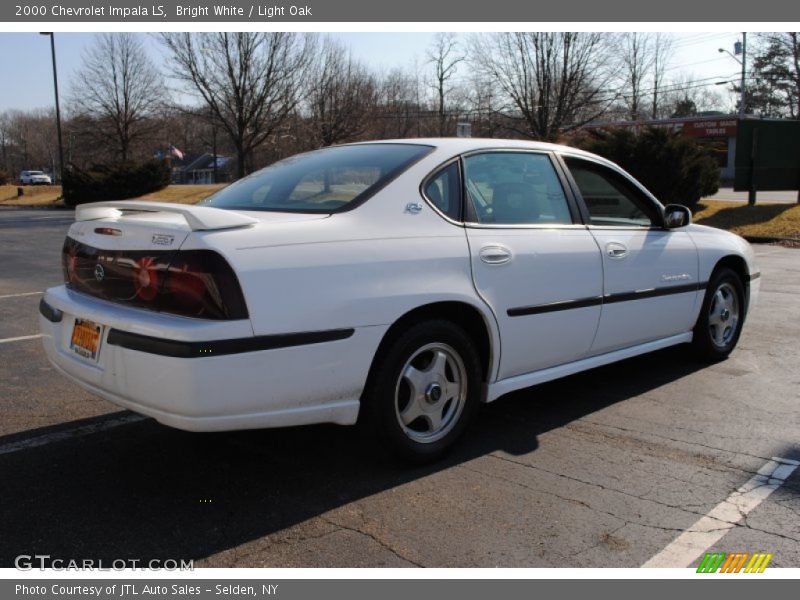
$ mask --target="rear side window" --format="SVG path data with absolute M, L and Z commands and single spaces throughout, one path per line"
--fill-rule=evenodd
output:
M 517 152 L 492 152 L 465 157 L 464 162 L 465 191 L 473 213 L 471 220 L 484 224 L 516 225 L 521 224 L 551 225 L 572 223 L 567 199 L 549 156 L 544 154 Z
M 429 146 L 414 144 L 362 144 L 327 148 L 291 157 L 278 162 L 239 181 L 213 195 L 201 204 L 210 207 L 281 212 L 328 213 L 349 209 L 361 203 L 433 149 Z
M 452 219 L 457 221 L 461 220 L 461 179 L 458 165 L 455 161 L 443 169 L 427 182 L 423 191 L 426 197 L 443 213 Z

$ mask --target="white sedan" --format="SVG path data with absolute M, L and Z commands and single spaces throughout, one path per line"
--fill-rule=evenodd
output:
M 684 206 L 664 206 L 622 169 L 600 157 L 568 147 L 519 141 L 467 139 L 422 139 L 351 144 L 323 149 L 286 159 L 228 186 L 199 206 L 132 201 L 80 205 L 63 248 L 64 285 L 48 289 L 40 304 L 45 350 L 56 369 L 103 398 L 176 428 L 203 432 L 330 422 L 346 425 L 361 422 L 392 450 L 415 461 L 438 458 L 461 435 L 478 405 L 522 388 L 676 344 L 691 344 L 702 359 L 723 359 L 734 349 L 760 283 L 751 247 L 737 235 L 691 223 L 691 214 Z
M 51 177 L 42 171 L 23 170 L 20 174 L 19 180 L 22 185 L 52 185 Z

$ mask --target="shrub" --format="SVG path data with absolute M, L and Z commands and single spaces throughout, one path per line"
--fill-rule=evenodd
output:
M 719 187 L 720 168 L 710 154 L 692 138 L 663 128 L 647 127 L 638 133 L 622 128 L 597 132 L 582 140 L 581 147 L 615 162 L 641 182 L 646 187 L 664 204 L 677 203 L 693 209 L 701 198 L 716 193 Z
M 97 165 L 85 170 L 72 167 L 63 174 L 62 191 L 65 204 L 71 206 L 86 203 L 110 200 L 120 200 L 136 197 L 162 189 L 170 183 L 170 167 L 167 161 L 153 161 L 138 164 L 130 162 L 107 165 Z
M 5 185 L 10 182 L 9 181 L 9 176 L 7 172 L 1 169 L 0 170 L 0 185 Z

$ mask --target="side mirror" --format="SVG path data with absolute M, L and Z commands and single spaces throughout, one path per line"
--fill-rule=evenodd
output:
M 689 208 L 682 205 L 674 204 L 665 205 L 663 216 L 664 220 L 664 226 L 668 229 L 672 229 L 684 227 L 690 225 L 692 221 L 692 214 Z

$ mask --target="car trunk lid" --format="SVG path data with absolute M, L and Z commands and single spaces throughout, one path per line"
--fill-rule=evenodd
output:
M 237 212 L 207 207 L 137 201 L 123 201 L 78 206 L 75 220 L 63 247 L 62 260 L 65 281 L 70 288 L 112 302 L 192 317 L 216 319 L 246 318 L 247 311 L 236 275 L 223 257 L 212 250 L 180 250 L 192 232 L 208 232 L 251 227 L 259 223 L 258 219 Z

